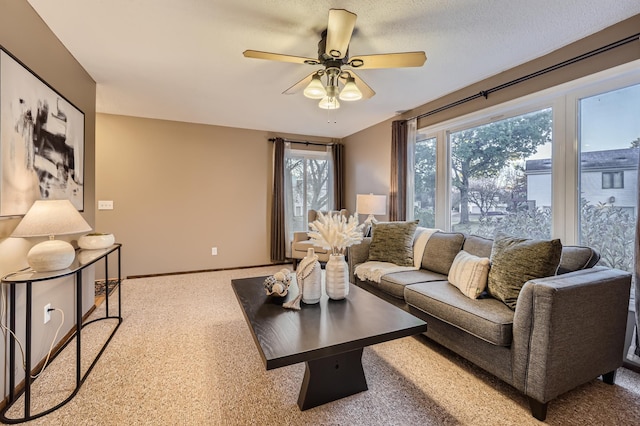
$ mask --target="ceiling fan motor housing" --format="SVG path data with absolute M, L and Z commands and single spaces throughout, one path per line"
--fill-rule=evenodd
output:
M 326 67 L 333 66 L 340 68 L 343 65 L 347 65 L 349 56 L 347 48 L 347 51 L 341 59 L 339 56 L 342 55 L 342 52 L 335 52 L 336 56 L 332 56 L 326 53 L 327 31 L 328 30 L 324 30 L 321 34 L 321 38 L 318 44 L 318 58 L 321 64 Z M 328 64 L 329 61 L 332 64 Z

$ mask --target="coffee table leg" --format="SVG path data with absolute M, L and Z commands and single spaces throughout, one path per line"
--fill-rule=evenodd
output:
M 298 405 L 301 410 L 312 408 L 368 389 L 362 365 L 362 358 L 363 348 L 336 355 L 309 361 L 306 362 L 305 373 L 298 400 Z

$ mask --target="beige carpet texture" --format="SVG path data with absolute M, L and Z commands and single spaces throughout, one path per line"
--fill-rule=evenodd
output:
M 302 412 L 296 404 L 304 373 L 304 364 L 266 371 L 231 287 L 231 279 L 272 274 L 282 267 L 270 267 L 126 280 L 122 284 L 123 323 L 75 398 L 57 411 L 26 424 L 43 425 L 528 425 L 543 424 L 531 416 L 527 400 L 521 393 L 423 336 L 405 338 L 365 348 L 362 361 L 370 390 Z M 640 375 L 621 367 L 614 387 L 596 379 L 565 394 L 550 403 L 546 423 L 552 425 L 640 425 Z M 33 413 L 64 399 L 73 386 L 75 347 L 73 342 L 33 384 Z M 114 321 L 104 321 L 87 326 L 82 333 L 85 368 L 114 325 Z M 9 418 L 20 414 L 20 402 L 6 414 Z M 104 302 L 94 314 L 102 313 Z

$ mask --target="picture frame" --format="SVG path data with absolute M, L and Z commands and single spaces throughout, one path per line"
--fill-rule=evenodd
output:
M 84 211 L 84 188 L 85 114 L 0 45 L 0 217 L 25 215 L 35 200 L 44 199 L 69 199 L 79 211 Z

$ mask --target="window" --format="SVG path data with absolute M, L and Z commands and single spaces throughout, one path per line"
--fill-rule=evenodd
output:
M 291 240 L 294 232 L 304 232 L 308 231 L 307 219 L 309 210 L 331 210 L 333 205 L 333 169 L 331 151 L 331 147 L 327 147 L 327 150 L 319 151 L 290 149 L 289 145 L 285 151 L 285 224 L 287 237 Z M 286 244 L 287 250 L 287 255 L 290 255 L 290 244 Z
M 602 189 L 620 189 L 624 188 L 624 171 L 618 171 L 614 172 L 602 172 Z
M 610 267 L 633 271 L 633 258 L 637 200 L 638 190 L 635 184 L 637 180 L 638 154 L 640 142 L 640 84 L 637 84 L 580 98 L 578 104 L 580 165 L 579 177 L 580 199 L 580 224 L 579 233 L 580 243 L 597 249 L 601 255 L 600 263 Z M 625 188 L 625 177 L 628 183 Z
M 419 129 L 415 150 L 415 170 L 408 179 L 409 193 L 415 197 L 413 214 L 421 219 L 422 225 L 492 237 L 498 231 L 529 238 L 559 238 L 564 245 L 580 244 L 595 248 L 601 255 L 600 264 L 632 272 L 635 227 L 639 189 L 637 185 L 640 148 L 640 71 L 637 61 L 477 112 Z
M 549 238 L 551 234 L 551 168 L 547 165 L 551 163 L 552 109 L 548 108 L 541 110 L 464 129 L 450 134 L 451 170 L 451 222 L 452 230 L 491 237 L 498 231 L 504 231 L 516 236 L 536 238 Z
M 408 218 L 420 220 L 420 226 L 431 228 L 435 227 L 436 175 L 436 137 L 428 138 L 418 135 L 414 150 L 414 163 L 413 167 L 414 173 L 413 204 L 413 216 Z

